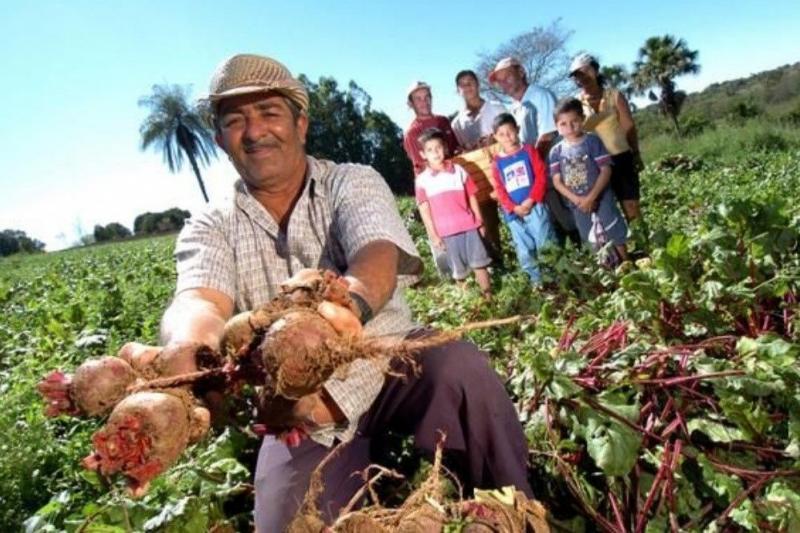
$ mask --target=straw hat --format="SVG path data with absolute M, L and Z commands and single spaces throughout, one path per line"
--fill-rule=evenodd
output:
M 308 94 L 302 83 L 293 77 L 288 69 L 281 63 L 271 58 L 252 54 L 237 54 L 225 60 L 218 66 L 211 79 L 208 96 L 204 99 L 214 107 L 223 99 L 238 95 L 262 92 L 277 92 L 285 96 L 299 106 L 302 111 L 308 111 Z

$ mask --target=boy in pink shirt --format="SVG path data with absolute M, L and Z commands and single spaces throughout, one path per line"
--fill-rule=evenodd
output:
M 439 129 L 431 128 L 420 135 L 419 142 L 422 148 L 420 154 L 426 162 L 426 168 L 415 179 L 415 194 L 420 213 L 430 240 L 436 250 L 446 250 L 453 277 L 456 281 L 464 281 L 472 269 L 484 297 L 491 297 L 491 286 L 487 267 L 491 262 L 482 240 L 484 229 L 478 202 L 475 196 L 477 190 L 475 184 L 463 168 L 445 159 L 445 136 Z

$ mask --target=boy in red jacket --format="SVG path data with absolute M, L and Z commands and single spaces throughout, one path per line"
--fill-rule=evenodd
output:
M 547 169 L 537 151 L 530 146 L 520 143 L 518 126 L 512 114 L 504 113 L 495 118 L 494 125 L 494 136 L 502 149 L 493 159 L 493 181 L 499 204 L 503 209 L 522 269 L 528 274 L 533 284 L 538 287 L 541 283 L 541 276 L 537 260 L 538 251 L 553 241 L 554 235 L 547 206 L 543 202 L 547 185 Z

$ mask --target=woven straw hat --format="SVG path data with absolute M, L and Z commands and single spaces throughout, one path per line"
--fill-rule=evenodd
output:
M 215 108 L 218 102 L 226 98 L 239 95 L 261 92 L 278 92 L 287 97 L 295 103 L 304 111 L 308 111 L 308 94 L 303 84 L 293 77 L 288 69 L 281 63 L 269 57 L 250 54 L 237 54 L 225 60 L 218 66 L 211 79 L 209 90 L 206 100 Z

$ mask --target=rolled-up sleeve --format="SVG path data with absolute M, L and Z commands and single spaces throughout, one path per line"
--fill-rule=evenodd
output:
M 225 294 L 233 300 L 235 296 L 235 263 L 233 250 L 223 232 L 223 215 L 217 211 L 211 211 L 194 216 L 188 220 L 178 237 L 175 252 L 177 275 L 176 293 L 192 288 L 212 288 Z

